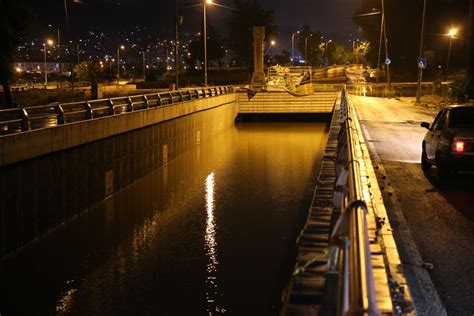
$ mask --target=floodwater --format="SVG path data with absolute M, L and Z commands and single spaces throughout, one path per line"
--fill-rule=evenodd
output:
M 240 123 L 194 148 L 114 195 L 104 202 L 82 214 L 69 223 L 58 228 L 0 263 L 0 315 L 6 315 L 221 315 L 273 315 L 277 312 L 281 292 L 291 272 L 296 237 L 305 220 L 327 136 L 327 123 L 274 123 Z

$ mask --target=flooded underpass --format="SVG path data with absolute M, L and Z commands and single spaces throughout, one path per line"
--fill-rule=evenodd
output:
M 1 279 L 0 314 L 5 315 L 33 314 L 48 315 L 218 315 L 273 315 L 278 308 L 281 291 L 291 271 L 296 237 L 306 217 L 327 135 L 327 123 L 241 123 L 202 143 L 120 191 L 105 201 L 3 260 L 0 267 Z

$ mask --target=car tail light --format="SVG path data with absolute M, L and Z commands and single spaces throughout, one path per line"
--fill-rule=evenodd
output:
M 462 141 L 457 141 L 455 142 L 454 142 L 453 146 L 455 151 L 458 152 L 463 152 L 464 150 L 464 142 Z

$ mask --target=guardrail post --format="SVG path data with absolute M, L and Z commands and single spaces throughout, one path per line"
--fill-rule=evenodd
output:
M 146 96 L 146 94 L 145 96 L 144 94 L 142 98 L 146 109 L 147 109 L 149 108 L 149 104 L 148 99 Z
M 192 100 L 192 95 L 190 90 L 187 90 L 187 93 L 189 97 L 189 100 Z
M 56 108 L 57 114 L 57 123 L 58 125 L 62 125 L 65 124 L 65 115 L 64 110 L 61 105 L 62 104 L 57 104 Z
M 115 107 L 113 101 L 110 99 L 107 100 L 108 110 L 108 114 L 112 116 L 115 115 Z
M 182 92 L 178 90 L 179 95 L 180 97 L 180 101 L 183 102 L 184 101 Z
M 133 103 L 131 98 L 129 97 L 127 97 L 127 112 L 132 112 L 133 110 Z
M 87 112 L 86 111 L 87 119 L 93 119 L 93 110 L 91 104 L 90 105 L 89 101 L 86 101 L 84 105 L 84 107 Z
M 169 92 L 168 95 L 169 95 L 170 103 L 168 104 L 173 104 L 174 103 L 173 98 L 173 96 L 171 92 Z
M 31 130 L 31 124 L 29 118 L 29 116 L 25 108 L 22 108 L 20 113 L 22 121 L 21 122 L 21 130 L 23 131 L 27 131 Z
M 162 106 L 162 98 L 160 94 L 158 92 L 157 97 L 157 106 Z

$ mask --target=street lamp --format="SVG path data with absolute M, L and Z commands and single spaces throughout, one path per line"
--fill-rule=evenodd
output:
M 59 70 L 59 74 L 60 86 L 62 89 L 62 68 L 61 51 L 61 44 L 60 33 L 60 29 L 61 28 L 57 27 L 57 38 L 58 54 Z M 54 27 L 50 24 L 48 26 L 50 27 Z
M 55 43 L 50 39 L 47 39 L 45 44 L 44 42 L 43 44 L 44 60 L 44 80 L 45 90 L 47 87 L 48 82 L 47 73 L 47 48 L 46 50 L 47 45 L 51 46 Z
M 272 47 L 276 45 L 276 41 L 275 40 L 271 40 L 270 43 L 270 45 L 268 49 L 267 50 L 264 55 L 267 55 L 270 51 Z
M 297 32 L 293 32 L 291 37 L 292 47 L 291 56 L 292 66 L 294 63 L 294 42 L 295 36 L 296 34 L 300 34 L 300 33 L 299 29 Z
M 207 57 L 207 34 L 206 9 L 207 5 L 212 5 L 214 1 L 210 0 L 206 0 L 204 4 L 203 5 L 203 18 L 204 44 L 204 85 L 207 86 L 208 84 L 208 76 Z
M 421 99 L 421 86 L 423 71 L 423 69 L 420 64 L 420 59 L 422 58 L 423 50 L 424 32 L 425 26 L 425 22 L 426 10 L 427 0 L 423 0 L 422 20 L 419 50 L 419 58 L 417 63 L 418 65 L 418 78 L 417 87 L 416 98 L 416 102 L 419 103 Z
M 444 81 L 446 81 L 448 72 L 450 58 L 452 45 L 452 40 L 455 39 L 456 36 L 458 32 L 458 29 L 456 28 L 451 28 L 448 33 L 447 35 L 449 36 L 449 45 L 447 59 L 445 72 L 444 77 Z
M 117 49 L 117 85 L 119 85 L 120 73 L 120 50 L 124 50 L 125 49 L 124 45 L 120 45 Z
M 325 42 L 325 66 L 327 66 L 328 62 L 328 44 L 332 42 L 332 40 L 329 40 Z

